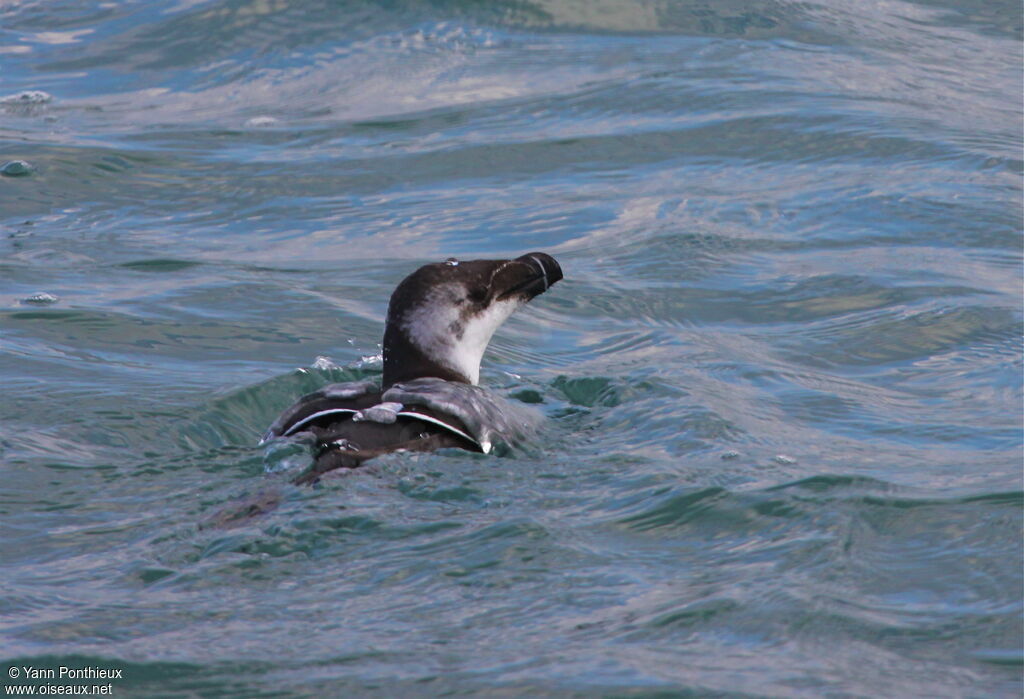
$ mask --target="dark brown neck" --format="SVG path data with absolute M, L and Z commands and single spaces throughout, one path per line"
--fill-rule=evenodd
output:
M 410 343 L 403 333 L 389 324 L 385 332 L 383 346 L 383 366 L 382 391 L 395 384 L 419 378 L 433 377 L 449 381 L 470 384 L 470 380 L 462 374 L 436 362 L 428 357 L 417 347 Z

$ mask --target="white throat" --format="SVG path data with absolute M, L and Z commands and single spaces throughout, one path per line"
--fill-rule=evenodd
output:
M 437 298 L 425 299 L 421 305 L 407 312 L 402 322 L 402 328 L 411 342 L 421 350 L 428 358 L 465 376 L 475 385 L 479 382 L 480 363 L 491 338 L 498 327 L 518 308 L 523 304 L 522 300 L 495 301 L 483 311 L 462 319 L 459 306 L 446 301 L 444 290 L 437 290 Z M 461 338 L 457 336 L 461 329 Z

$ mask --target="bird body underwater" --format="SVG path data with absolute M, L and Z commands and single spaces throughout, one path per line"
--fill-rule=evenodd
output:
M 533 252 L 511 260 L 449 261 L 422 266 L 404 279 L 393 292 L 389 304 L 383 343 L 383 373 L 380 386 L 370 381 L 332 384 L 301 398 L 278 417 L 265 434 L 262 442 L 282 438 L 313 438 L 315 459 L 313 467 L 295 479 L 295 483 L 312 483 L 331 470 L 356 468 L 369 459 L 394 451 L 428 451 L 450 447 L 488 453 L 496 440 L 506 439 L 518 428 L 515 410 L 477 385 L 481 358 L 495 330 L 515 311 L 564 277 L 557 261 L 546 253 Z

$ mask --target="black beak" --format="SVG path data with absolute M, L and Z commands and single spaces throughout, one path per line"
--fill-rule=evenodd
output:
M 500 272 L 501 276 L 509 275 L 508 289 L 499 296 L 505 298 L 518 294 L 524 296 L 529 300 L 545 291 L 564 277 L 561 268 L 555 259 L 546 253 L 534 252 L 516 258 L 513 262 L 522 264 L 509 265 Z
M 517 258 L 517 260 L 533 267 L 539 272 L 546 285 L 544 289 L 563 279 L 563 274 L 560 266 L 556 260 L 548 254 L 539 252 L 534 252 Z

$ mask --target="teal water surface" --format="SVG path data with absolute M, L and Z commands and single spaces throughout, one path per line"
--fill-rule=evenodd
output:
M 1019 2 L 646 2 L 317 2 L 184 0 L 164 3 L 23 2 L 0 6 L 0 676 L 11 668 L 114 667 L 114 696 L 1020 696 L 1022 689 L 1022 22 Z M 560 260 L 566 279 L 505 323 L 485 356 L 481 384 L 544 415 L 542 440 L 492 458 L 468 453 L 396 454 L 314 488 L 287 485 L 309 459 L 301 448 L 258 448 L 259 433 L 296 397 L 327 382 L 378 377 L 384 312 L 394 284 L 425 261 L 517 256 L 540 249 Z

